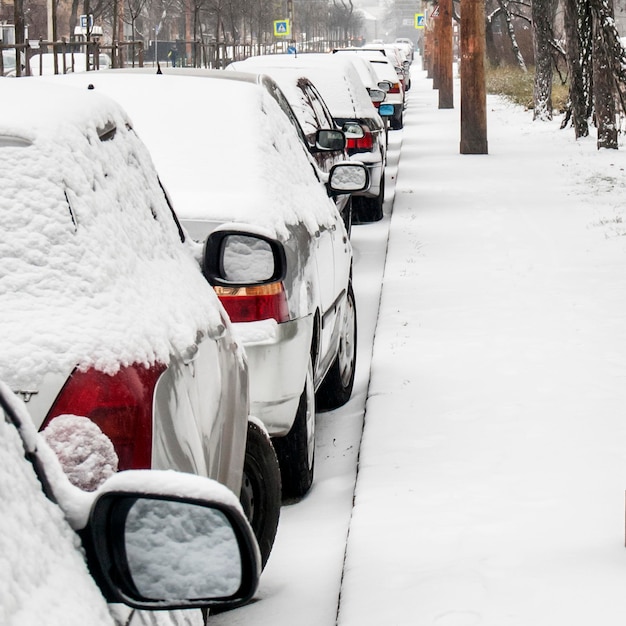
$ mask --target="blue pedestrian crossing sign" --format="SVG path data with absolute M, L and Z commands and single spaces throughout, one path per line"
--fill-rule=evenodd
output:
M 273 22 L 274 26 L 274 36 L 290 36 L 291 32 L 290 25 L 290 19 L 285 19 L 283 20 L 277 20 Z
M 422 13 L 416 13 L 415 16 L 415 28 L 418 29 L 423 29 L 425 26 L 425 15 Z

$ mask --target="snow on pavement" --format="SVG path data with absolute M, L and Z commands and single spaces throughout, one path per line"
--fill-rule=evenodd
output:
M 624 491 L 626 487 L 626 240 L 622 217 L 626 180 L 623 138 L 620 151 L 597 151 L 594 136 L 576 142 L 572 129 L 559 130 L 560 118 L 550 123 L 532 122 L 532 113 L 488 96 L 488 155 L 459 155 L 459 84 L 456 80 L 455 110 L 437 110 L 437 93 L 423 71 L 414 70 L 398 177 L 356 487 L 338 619 L 338 626 L 487 626 L 622 625 L 626 617 L 626 550 L 624 546 Z

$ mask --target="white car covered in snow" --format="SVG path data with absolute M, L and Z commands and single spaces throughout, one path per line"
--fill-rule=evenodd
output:
M 131 121 L 117 103 L 92 90 L 53 85 L 31 78 L 3 81 L 3 101 L 20 104 L 5 108 L 0 120 L 0 222 L 0 377 L 25 401 L 37 427 L 57 439 L 61 449 L 72 437 L 72 428 L 59 427 L 59 421 L 72 415 L 88 417 L 112 440 L 118 460 L 117 469 L 173 469 L 216 479 L 240 496 L 258 538 L 265 563 L 277 529 L 281 500 L 279 470 L 275 452 L 260 422 L 250 418 L 247 360 L 240 343 L 234 339 L 230 320 L 201 271 L 202 248 L 186 235 L 158 178 L 147 149 L 134 132 Z M 76 446 L 76 465 L 89 462 L 90 455 Z
M 283 495 L 301 498 L 311 486 L 314 470 L 316 398 L 327 409 L 347 403 L 352 391 L 356 360 L 356 312 L 351 280 L 352 250 L 344 222 L 326 187 L 341 194 L 367 188 L 367 172 L 362 164 L 350 161 L 334 165 L 323 181 L 287 99 L 272 79 L 242 72 L 206 71 L 193 75 L 112 70 L 85 75 L 61 76 L 47 80 L 75 85 L 114 97 L 127 109 L 140 136 L 146 142 L 186 229 L 197 241 L 206 242 L 204 272 L 225 307 L 244 346 L 250 369 L 251 413 L 262 420 L 273 440 L 280 464 Z
M 385 124 L 373 102 L 366 86 L 352 63 L 335 55 L 318 53 L 280 54 L 253 56 L 239 62 L 231 64 L 228 68 L 243 72 L 262 72 L 279 67 L 299 69 L 318 89 L 338 126 L 346 133 L 348 153 L 351 159 L 363 163 L 368 170 L 370 181 L 369 187 L 353 195 L 353 215 L 356 221 L 365 222 L 381 220 L 383 216 L 386 154 L 387 146 Z

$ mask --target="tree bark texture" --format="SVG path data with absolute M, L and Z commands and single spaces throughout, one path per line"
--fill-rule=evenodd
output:
M 609 47 L 604 36 L 604 24 L 601 17 L 597 13 L 593 13 L 593 61 L 594 107 L 597 130 L 597 148 L 618 149 L 615 99 L 616 95 L 616 85 L 613 78 L 612 67 L 609 51 Z
M 440 53 L 439 57 L 440 67 L 440 76 L 438 109 L 450 109 L 454 108 L 453 86 L 453 53 L 452 0 L 439 0 L 439 17 L 436 19 L 440 20 Z
M 532 0 L 532 19 L 534 40 L 535 72 L 533 96 L 534 104 L 533 120 L 551 120 L 553 116 L 552 109 L 552 91 L 553 71 L 552 52 L 553 26 L 556 12 L 557 0 Z
M 516 37 L 512 21 L 511 11 L 509 9 L 509 4 L 508 0 L 497 0 L 505 20 L 506 25 L 513 52 L 519 67 L 525 72 L 528 71 Z
M 485 53 L 485 7 L 484 0 L 461 0 L 460 46 L 461 56 L 461 133 L 460 150 L 461 154 L 487 154 L 486 92 L 484 59 Z
M 564 22 L 567 45 L 566 46 L 566 54 L 569 78 L 569 89 L 570 107 L 569 114 L 576 138 L 585 137 L 589 134 L 588 120 L 592 112 L 591 95 L 591 15 L 588 3 L 580 0 L 564 0 L 565 17 Z

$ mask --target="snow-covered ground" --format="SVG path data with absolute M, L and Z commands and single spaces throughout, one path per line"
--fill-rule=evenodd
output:
M 576 142 L 572 130 L 559 130 L 560 118 L 550 123 L 532 122 L 532 114 L 491 95 L 488 99 L 488 155 L 460 155 L 458 83 L 454 110 L 438 110 L 431 80 L 416 66 L 404 131 L 390 133 L 393 142 L 402 142 L 393 213 L 378 224 L 355 226 L 355 286 L 359 319 L 366 326 L 376 306 L 375 290 L 379 269 L 368 257 L 385 242 L 385 227 L 390 228 L 381 304 L 376 329 L 353 511 L 350 519 L 345 569 L 337 570 L 343 557 L 342 537 L 351 502 L 350 484 L 358 445 L 359 399 L 367 388 L 368 362 L 362 359 L 354 400 L 342 410 L 319 416 L 318 473 L 312 493 L 303 501 L 284 508 L 277 543 L 261 583 L 258 603 L 211 618 L 213 624 L 344 626 L 555 626 L 622 625 L 626 617 L 626 564 L 624 498 L 626 480 L 626 226 L 623 222 L 626 176 L 623 138 L 620 151 L 597 151 L 594 136 Z M 341 576 L 339 614 L 335 614 Z M 371 349 L 361 342 L 361 357 Z

